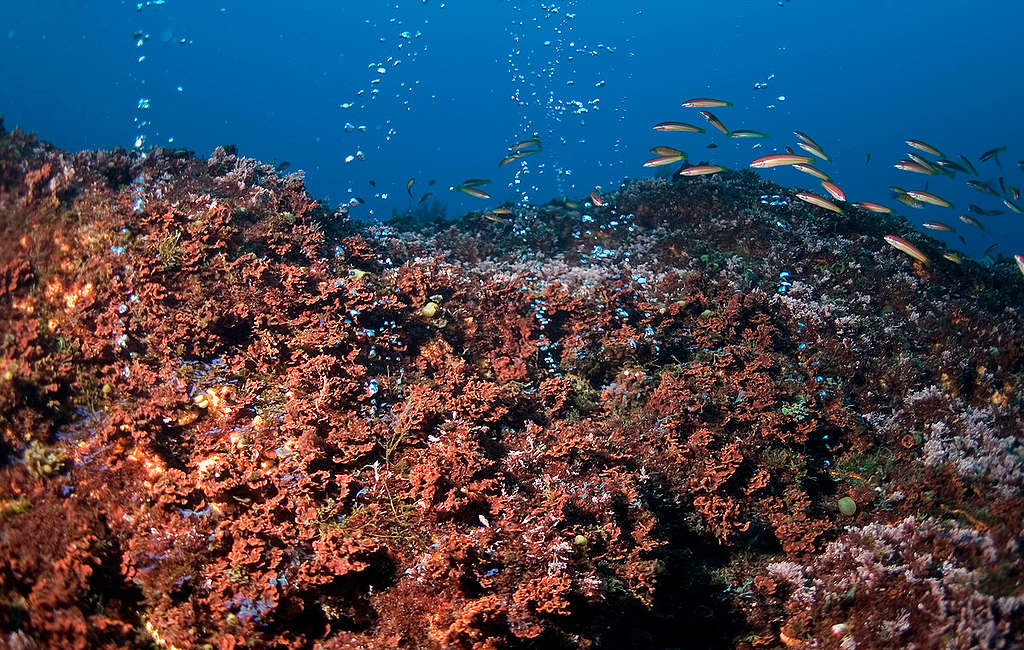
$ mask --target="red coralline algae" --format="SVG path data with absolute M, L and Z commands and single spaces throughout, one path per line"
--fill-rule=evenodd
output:
M 904 221 L 855 211 L 826 217 L 751 173 L 629 182 L 588 213 L 568 200 L 515 208 L 507 223 L 472 213 L 452 222 L 359 223 L 307 196 L 302 180 L 221 147 L 206 160 L 167 150 L 64 153 L 17 131 L 0 135 L 0 381 L 0 635 L 12 648 L 431 648 L 884 647 L 896 637 L 906 647 L 1011 647 L 1023 644 L 1020 538 L 1024 492 L 1020 455 L 1022 286 L 1011 265 L 924 268 L 891 250 L 880 235 L 907 229 Z M 848 495 L 858 504 L 852 518 L 839 514 L 837 500 Z M 916 240 L 931 257 L 938 243 Z

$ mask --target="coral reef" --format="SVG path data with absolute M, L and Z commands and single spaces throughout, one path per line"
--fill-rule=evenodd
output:
M 0 133 L 0 333 L 0 635 L 11 648 L 413 648 L 892 647 L 1020 647 L 1024 642 L 1021 532 L 1024 528 L 1021 383 L 1024 285 L 1012 263 L 921 266 L 887 245 L 881 236 L 899 233 L 939 260 L 940 244 L 914 233 L 903 219 L 858 211 L 826 215 L 750 172 L 628 182 L 601 207 L 566 199 L 515 208 L 508 220 L 469 215 L 363 224 L 308 197 L 302 179 L 220 147 L 205 161 L 184 150 L 61 152 L 26 133 Z

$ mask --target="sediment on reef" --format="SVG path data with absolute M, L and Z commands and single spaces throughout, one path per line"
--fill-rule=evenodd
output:
M 749 171 L 685 180 L 630 180 L 598 207 L 569 200 L 516 208 L 507 220 L 475 212 L 456 219 L 363 224 L 308 197 L 302 180 L 221 147 L 205 160 L 183 151 L 65 153 L 17 131 L 0 135 L 0 446 L 0 631 L 9 647 L 192 647 L 455 648 L 791 647 L 1010 646 L 1023 644 L 1020 535 L 1022 526 L 1021 351 L 1023 283 L 1012 263 L 947 265 L 938 242 L 912 230 L 905 220 L 850 209 L 843 215 L 821 212 Z M 887 233 L 909 238 L 936 263 L 924 266 L 884 243 Z

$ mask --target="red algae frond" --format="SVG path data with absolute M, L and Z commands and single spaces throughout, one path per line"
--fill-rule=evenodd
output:
M 996 278 L 1007 269 L 913 267 L 887 247 L 883 236 L 909 230 L 897 217 L 811 210 L 780 188 L 746 172 L 638 181 L 601 195 L 602 209 L 591 215 L 572 200 L 503 210 L 501 220 L 476 213 L 443 226 L 359 225 L 309 198 L 300 179 L 221 147 L 206 161 L 161 150 L 63 153 L 18 132 L 0 135 L 0 216 L 7 246 L 0 249 L 0 432 L 12 461 L 0 469 L 0 558 L 5 644 L 26 647 L 113 645 L 382 648 L 671 647 L 684 630 L 694 645 L 713 647 L 834 646 L 935 645 L 939 631 L 959 644 L 1020 645 L 1019 553 L 1024 476 L 1020 461 L 1022 316 L 1023 290 Z M 906 593 L 927 608 L 907 609 Z

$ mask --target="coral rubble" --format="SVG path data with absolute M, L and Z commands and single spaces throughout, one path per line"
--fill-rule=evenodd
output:
M 453 221 L 361 223 L 308 197 L 302 179 L 219 147 L 208 160 L 169 150 L 64 153 L 17 130 L 0 135 L 0 373 L 0 634 L 10 648 L 503 648 L 808 647 L 1020 647 L 1024 642 L 1021 542 L 1024 506 L 1021 385 L 1024 284 L 1011 263 L 923 266 L 889 247 L 881 237 L 897 233 L 940 260 L 941 246 L 893 216 L 824 213 L 748 171 L 693 179 L 629 181 L 601 207 L 565 200 L 517 208 L 508 220 L 472 213 Z

